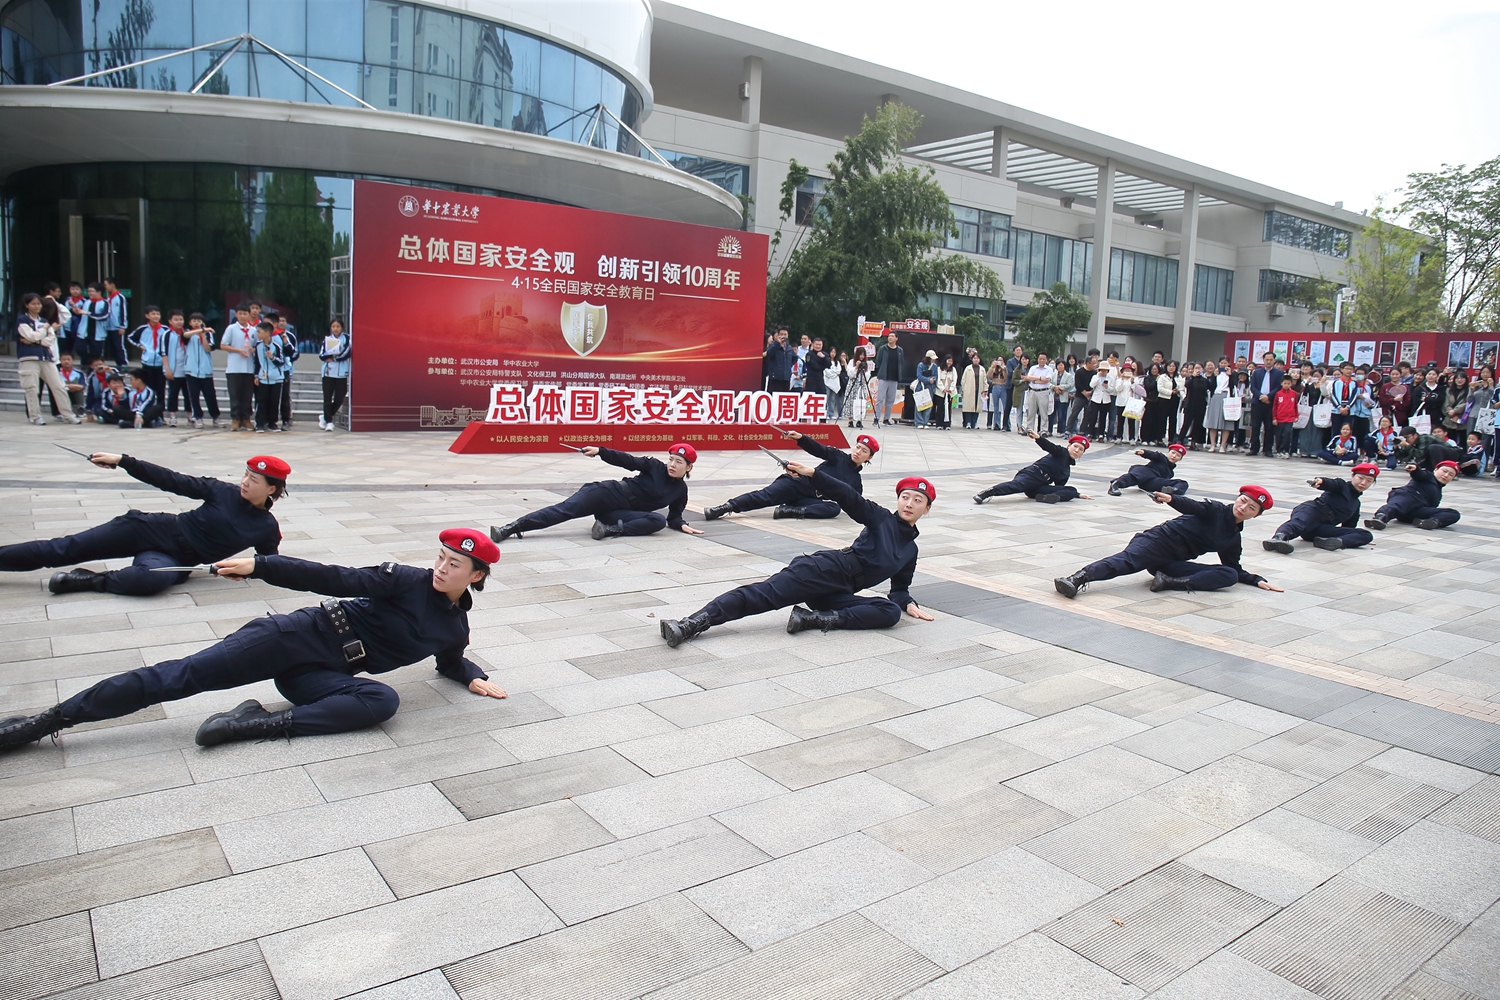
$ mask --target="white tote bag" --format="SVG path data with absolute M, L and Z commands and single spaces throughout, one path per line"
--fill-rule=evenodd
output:
M 1432 429 L 1432 419 L 1430 415 L 1423 413 L 1413 417 L 1411 421 L 1411 426 L 1417 430 L 1420 434 L 1430 434 Z
M 835 394 L 839 392 L 842 384 L 839 372 L 839 366 L 836 365 L 826 370 L 824 374 L 824 384 L 827 391 Z
M 1240 396 L 1231 395 L 1224 398 L 1222 413 L 1223 417 L 1226 422 L 1232 423 L 1240 420 L 1242 416 L 1242 400 Z
M 1294 428 L 1299 430 L 1306 428 L 1311 420 L 1313 407 L 1305 401 L 1299 401 L 1298 406 L 1298 415 L 1294 421 Z
M 914 391 L 913 396 L 913 401 L 917 410 L 922 411 L 929 410 L 933 404 L 931 393 L 925 386 Z
M 1127 419 L 1136 420 L 1140 420 L 1143 416 L 1146 404 L 1145 399 L 1133 396 L 1126 401 L 1123 410 L 1124 415 Z
M 1314 426 L 1318 428 L 1331 428 L 1333 410 L 1332 403 L 1326 400 L 1318 403 L 1312 409 L 1312 421 Z

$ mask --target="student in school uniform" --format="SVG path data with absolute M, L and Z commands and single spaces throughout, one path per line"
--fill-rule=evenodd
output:
M 279 312 L 267 312 L 265 317 L 275 325 L 275 336 L 282 352 L 282 365 L 283 379 L 281 385 L 280 412 L 282 430 L 289 430 L 292 424 L 292 382 L 295 362 L 299 355 L 295 330 Z
M 60 355 L 58 367 L 59 376 L 68 392 L 71 413 L 76 417 L 81 417 L 84 410 L 86 387 L 88 372 L 74 365 L 74 357 L 69 353 L 65 352 Z
M 281 386 L 284 379 L 283 357 L 280 342 L 276 336 L 275 325 L 268 320 L 262 320 L 257 329 L 258 338 L 254 350 L 253 358 L 255 365 L 254 379 L 256 403 L 255 432 L 282 431 L 277 421 L 280 412 Z
M 248 431 L 254 428 L 255 363 L 252 357 L 257 339 L 256 328 L 250 324 L 251 310 L 246 303 L 235 308 L 235 321 L 227 325 L 218 341 L 227 356 L 226 381 L 232 431 Z
M 196 420 L 188 398 L 187 389 L 185 324 L 183 310 L 173 309 L 168 312 L 167 334 L 163 346 L 163 375 L 166 386 L 164 418 L 166 425 L 176 427 L 179 399 L 192 426 L 201 426 L 201 409 L 197 414 Z
M 126 394 L 125 405 L 128 409 L 128 415 L 117 406 L 114 412 L 119 416 L 119 427 L 141 429 L 159 425 L 163 409 L 156 394 L 146 382 L 145 375 L 139 368 L 130 373 L 131 386 Z
M 109 385 L 110 377 L 118 374 L 110 370 L 102 357 L 95 356 L 90 363 L 90 372 L 85 378 L 84 419 L 89 422 L 105 422 L 109 408 L 106 404 L 111 391 Z M 123 379 L 121 379 L 121 388 L 123 391 Z
M 108 353 L 119 370 L 124 370 L 129 363 L 125 345 L 125 336 L 128 325 L 126 300 L 114 280 L 106 278 L 103 283 L 107 309 L 105 323 L 107 337 Z
M 117 426 L 133 426 L 133 416 L 128 403 L 128 389 L 123 374 L 112 370 L 107 375 L 107 390 L 98 409 L 92 411 L 92 415 L 100 422 Z
M 78 341 L 85 317 L 87 299 L 83 292 L 83 286 L 75 281 L 70 284 L 68 297 L 60 303 L 65 316 L 62 328 L 59 332 L 60 343 L 64 343 L 66 350 L 79 360 L 85 370 L 89 367 L 81 352 Z
M 144 311 L 146 322 L 132 330 L 127 338 L 128 342 L 140 349 L 139 366 L 147 386 L 151 388 L 159 401 L 165 397 L 165 379 L 163 364 L 168 328 L 161 321 L 163 317 L 159 306 L 149 304 Z
M 335 426 L 335 416 L 347 397 L 352 347 L 351 335 L 345 331 L 341 320 L 334 319 L 329 322 L 329 332 L 319 353 L 322 365 L 323 408 L 319 418 L 319 427 L 325 431 L 332 431 Z
M 84 304 L 76 343 L 85 364 L 91 365 L 93 358 L 106 356 L 107 340 L 107 329 L 106 324 L 109 312 L 109 304 L 103 293 L 103 286 L 98 283 L 90 283 L 87 288 L 88 296 Z
M 214 427 L 222 427 L 220 406 L 217 400 L 213 374 L 212 351 L 215 345 L 214 330 L 206 325 L 203 315 L 194 311 L 188 317 L 185 335 L 185 368 L 187 380 L 187 398 L 192 408 L 197 426 L 201 428 L 204 409 L 208 412 Z

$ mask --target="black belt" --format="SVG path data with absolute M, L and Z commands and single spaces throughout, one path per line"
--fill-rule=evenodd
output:
M 355 635 L 349 623 L 346 611 L 341 601 L 328 597 L 319 603 L 327 614 L 337 634 L 341 637 Z M 366 652 L 361 640 L 355 638 L 341 645 L 347 663 L 356 663 L 366 659 Z

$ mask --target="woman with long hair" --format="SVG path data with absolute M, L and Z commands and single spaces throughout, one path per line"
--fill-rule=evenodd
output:
M 934 394 L 932 416 L 933 424 L 945 430 L 951 429 L 951 405 L 953 397 L 957 393 L 958 371 L 955 367 L 952 356 L 945 354 L 938 369 Z
M 1181 374 L 1177 360 L 1169 360 L 1162 376 L 1170 382 L 1170 395 L 1167 399 L 1166 443 L 1180 442 L 1182 438 L 1178 428 L 1179 422 L 1179 412 L 1186 393 L 1186 380 Z
M 1009 374 L 1004 355 L 1000 355 L 994 359 L 985 376 L 989 387 L 989 408 L 986 427 L 997 431 L 1003 429 L 1004 415 L 1009 383 Z
M 842 415 L 848 426 L 863 428 L 863 416 L 870 401 L 870 378 L 873 368 L 873 362 L 868 359 L 866 347 L 858 346 L 846 368 L 844 383 L 845 389 Z
M 1237 421 L 1228 421 L 1224 414 L 1224 406 L 1229 397 L 1234 380 L 1232 370 L 1226 366 L 1220 370 L 1212 361 L 1205 366 L 1205 374 L 1209 382 L 1207 407 L 1203 425 L 1209 435 L 1208 444 L 1210 452 L 1225 453 Z
M 1146 393 L 1145 408 L 1140 425 L 1140 444 L 1161 446 L 1163 436 L 1166 432 L 1166 422 L 1168 401 L 1170 397 L 1170 385 L 1164 398 L 1161 381 L 1164 376 L 1163 366 L 1158 363 L 1151 363 L 1142 381 Z
M 1457 442 L 1462 440 L 1466 426 L 1466 417 L 1469 404 L 1470 389 L 1468 375 L 1464 369 L 1459 369 L 1450 377 L 1442 402 L 1442 424 L 1449 430 L 1450 438 Z

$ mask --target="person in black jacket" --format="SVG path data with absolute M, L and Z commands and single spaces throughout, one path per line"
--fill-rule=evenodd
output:
M 158 703 L 271 679 L 293 708 L 270 713 L 255 699 L 208 718 L 196 732 L 197 745 L 212 746 L 232 741 L 338 733 L 380 724 L 394 715 L 400 701 L 395 689 L 358 673 L 379 674 L 434 656 L 438 672 L 482 696 L 505 698 L 506 691 L 489 682 L 486 673 L 463 655 L 469 639 L 470 588 L 480 590 L 500 550 L 476 529 L 449 529 L 439 533 L 441 547 L 430 571 L 392 562 L 358 570 L 270 554 L 220 561 L 217 575 L 233 581 L 253 577 L 280 587 L 330 595 L 319 607 L 256 618 L 214 646 L 191 655 L 107 678 L 39 715 L 0 720 L 0 749 L 23 745 L 77 724 L 121 717 Z
M 781 327 L 767 343 L 763 356 L 763 371 L 765 375 L 765 390 L 771 392 L 789 392 L 792 370 L 796 361 L 796 351 L 788 345 L 789 333 L 785 327 Z
M 1047 454 L 1042 459 L 1019 471 L 1012 480 L 991 487 L 974 496 L 974 503 L 981 504 L 991 497 L 1023 493 L 1028 497 L 1041 503 L 1056 503 L 1069 501 L 1076 498 L 1093 499 L 1067 484 L 1070 469 L 1089 447 L 1089 439 L 1081 434 L 1070 436 L 1066 448 L 1038 435 L 1034 430 L 1027 433 Z
M 809 479 L 818 494 L 835 500 L 851 518 L 865 526 L 851 546 L 841 550 L 824 550 L 798 556 L 783 570 L 762 582 L 746 585 L 727 592 L 682 620 L 662 620 L 659 632 L 672 648 L 716 625 L 784 607 L 793 607 L 786 628 L 792 634 L 815 627 L 822 630 L 891 628 L 899 621 L 902 611 L 916 619 L 930 621 L 934 619 L 916 603 L 909 591 L 917 563 L 917 521 L 929 511 L 937 493 L 929 480 L 918 477 L 906 477 L 896 484 L 897 509 L 893 512 L 865 498 L 825 468 L 814 469 L 801 463 L 790 463 L 789 472 Z M 892 582 L 888 598 L 857 596 L 858 592 L 888 579 Z
M 1362 463 L 1351 468 L 1351 481 L 1330 477 L 1319 477 L 1308 481 L 1309 485 L 1320 491 L 1320 496 L 1295 507 L 1289 518 L 1262 546 L 1267 550 L 1290 555 L 1294 550 L 1292 540 L 1299 538 L 1311 541 L 1320 549 L 1331 550 L 1361 547 L 1372 542 L 1373 536 L 1370 531 L 1357 527 L 1360 514 L 1361 494 L 1375 483 L 1379 470 L 1373 463 Z
M 740 513 L 775 506 L 773 519 L 826 519 L 836 517 L 841 509 L 835 501 L 818 497 L 808 478 L 785 473 L 777 478 L 766 488 L 735 497 L 722 504 L 704 508 L 705 520 L 715 520 L 731 513 Z M 782 431 L 783 436 L 796 442 L 800 448 L 821 461 L 820 467 L 859 493 L 863 491 L 861 470 L 879 449 L 878 441 L 871 435 L 859 435 L 849 453 L 820 443 L 796 431 Z
M 1446 460 L 1436 463 L 1431 473 L 1415 464 L 1406 467 L 1411 479 L 1406 485 L 1390 490 L 1386 503 L 1377 512 L 1374 518 L 1365 520 L 1364 527 L 1383 531 L 1391 520 L 1412 524 L 1427 531 L 1452 525 L 1461 519 L 1458 510 L 1441 506 L 1443 488 L 1457 477 L 1459 470 L 1457 461 Z
M 22 571 L 134 556 L 133 566 L 101 574 L 83 568 L 54 574 L 48 582 L 52 594 L 91 590 L 129 596 L 149 596 L 188 579 L 188 573 L 152 573 L 152 567 L 192 565 L 220 560 L 250 547 L 263 555 L 277 552 L 281 539 L 278 522 L 270 512 L 273 502 L 285 495 L 290 466 L 275 456 L 255 456 L 248 460 L 238 487 L 214 478 L 189 477 L 127 455 L 94 453 L 89 460 L 101 468 L 121 468 L 132 477 L 164 491 L 204 501 L 196 510 L 181 514 L 132 510 L 101 525 L 73 535 L 0 547 L 0 571 Z
M 490 528 L 490 536 L 497 544 L 511 536 L 522 537 L 523 532 L 549 527 L 573 519 L 591 515 L 596 519 L 590 534 L 595 540 L 624 535 L 650 535 L 668 526 L 689 534 L 703 534 L 684 521 L 682 516 L 688 499 L 686 481 L 697 458 L 696 450 L 690 444 L 676 443 L 669 448 L 667 462 L 599 447 L 586 447 L 581 452 L 588 457 L 598 457 L 607 463 L 640 473 L 629 479 L 587 483 L 565 501 L 526 515 L 503 526 Z M 666 516 L 656 512 L 663 507 L 668 508 Z
M 1172 443 L 1165 454 L 1150 450 L 1136 450 L 1135 455 L 1147 459 L 1146 464 L 1134 466 L 1110 484 L 1108 491 L 1110 496 L 1119 497 L 1123 489 L 1134 486 L 1148 493 L 1163 492 L 1184 496 L 1190 486 L 1185 479 L 1175 478 L 1176 465 L 1187 452 L 1186 446 L 1179 443 Z
M 1241 565 L 1243 523 L 1272 508 L 1272 496 L 1261 486 L 1245 485 L 1232 505 L 1209 500 L 1195 500 L 1162 492 L 1153 494 L 1154 502 L 1168 504 L 1183 515 L 1136 534 L 1122 552 L 1090 564 L 1070 576 L 1054 579 L 1056 591 L 1071 600 L 1091 582 L 1099 582 L 1145 570 L 1153 574 L 1151 591 L 1176 590 L 1203 591 L 1229 588 L 1237 583 L 1252 584 L 1266 591 L 1283 592 L 1260 576 L 1248 573 Z M 1208 552 L 1217 552 L 1221 565 L 1213 566 L 1191 561 Z

